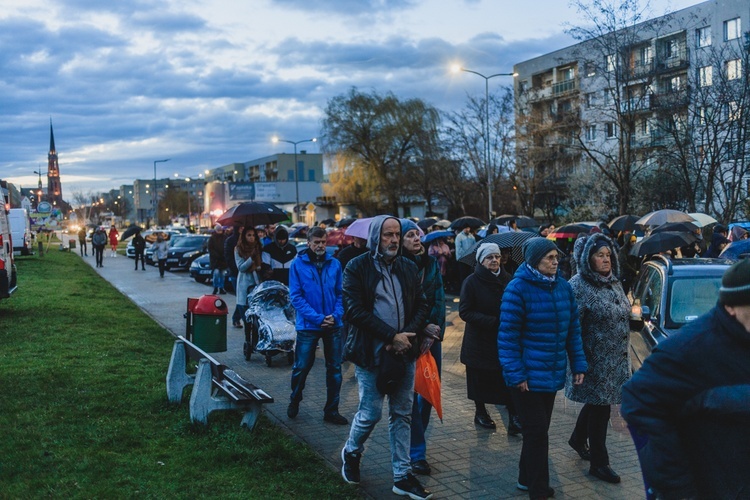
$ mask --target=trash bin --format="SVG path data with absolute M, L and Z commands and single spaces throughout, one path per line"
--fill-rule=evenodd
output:
M 204 295 L 199 298 L 187 298 L 186 329 L 186 337 L 197 346 L 207 352 L 227 352 L 227 321 L 228 309 L 226 303 L 217 295 Z
M 68 240 L 69 250 L 71 250 L 71 251 L 76 249 L 76 240 L 72 239 L 70 239 Z

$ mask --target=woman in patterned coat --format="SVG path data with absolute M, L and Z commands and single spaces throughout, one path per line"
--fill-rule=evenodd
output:
M 569 372 L 565 392 L 567 398 L 584 404 L 568 444 L 583 458 L 590 461 L 590 475 L 611 483 L 620 483 L 620 478 L 610 467 L 606 444 L 606 437 L 610 414 L 610 406 L 621 402 L 622 387 L 630 376 L 629 339 L 629 322 L 630 304 L 619 280 L 619 267 L 616 247 L 608 237 L 600 233 L 595 233 L 576 241 L 573 254 L 577 264 L 578 273 L 570 280 L 577 302 L 584 350 L 588 364 L 588 371 L 583 384 L 574 385 Z

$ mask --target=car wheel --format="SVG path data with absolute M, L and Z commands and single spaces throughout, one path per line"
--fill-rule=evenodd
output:
M 195 277 L 194 280 L 199 283 L 204 284 L 207 282 L 207 278 L 203 277 Z

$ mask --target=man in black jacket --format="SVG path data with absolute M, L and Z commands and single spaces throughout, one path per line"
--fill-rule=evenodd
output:
M 350 261 L 344 273 L 343 290 L 345 313 L 350 327 L 345 349 L 345 358 L 357 365 L 355 370 L 360 396 L 359 408 L 352 422 L 349 437 L 342 451 L 342 476 L 347 483 L 358 484 L 360 480 L 360 461 L 365 442 L 381 417 L 385 393 L 389 396 L 389 430 L 392 444 L 393 492 L 414 499 L 431 498 L 431 494 L 424 489 L 412 473 L 409 453 L 410 437 L 410 418 L 412 410 L 416 357 L 426 323 L 428 308 L 418 277 L 418 270 L 415 264 L 399 254 L 401 227 L 399 219 L 388 216 L 378 216 L 371 222 L 368 244 L 369 252 Z
M 273 242 L 267 244 L 263 247 L 262 256 L 263 264 L 269 267 L 271 271 L 271 279 L 278 281 L 288 286 L 289 284 L 289 271 L 292 260 L 297 256 L 297 251 L 295 246 L 289 242 L 289 234 L 286 228 L 282 226 L 278 226 L 275 230 L 273 236 Z
M 669 499 L 696 498 L 747 498 L 750 493 L 750 424 L 750 259 L 744 259 L 727 270 L 723 276 L 717 306 L 657 346 L 642 367 L 624 387 L 621 411 L 631 430 L 650 497 Z

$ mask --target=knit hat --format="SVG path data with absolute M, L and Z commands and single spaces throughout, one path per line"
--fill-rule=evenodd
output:
M 524 261 L 531 267 L 536 268 L 544 256 L 552 250 L 558 250 L 558 249 L 554 242 L 546 238 L 538 237 L 528 239 L 523 246 Z
M 480 265 L 487 256 L 501 253 L 500 249 L 498 245 L 494 243 L 483 243 L 476 249 L 476 260 Z
M 722 285 L 719 290 L 719 303 L 723 305 L 735 306 L 750 305 L 750 258 L 746 258 L 741 261 L 734 264 L 725 272 L 722 278 Z
M 424 232 L 422 230 L 416 223 L 409 219 L 405 218 L 399 219 L 401 226 L 401 235 L 402 237 L 411 230 L 416 230 L 420 237 L 424 236 Z

